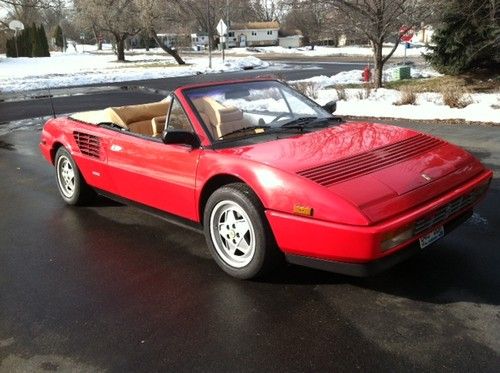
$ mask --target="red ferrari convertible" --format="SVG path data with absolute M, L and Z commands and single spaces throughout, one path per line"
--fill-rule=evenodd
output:
M 484 196 L 493 174 L 469 153 L 443 140 L 407 129 L 375 123 L 345 122 L 331 114 L 335 108 L 334 102 L 322 107 L 280 82 L 273 80 L 252 80 L 182 86 L 158 103 L 109 108 L 48 120 L 41 135 L 40 149 L 44 156 L 55 168 L 57 186 L 64 201 L 70 205 L 84 204 L 95 192 L 122 201 L 135 204 L 178 223 L 203 230 L 214 259 L 223 270 L 235 277 L 246 279 L 262 275 L 284 259 L 292 263 L 359 276 L 369 275 L 394 265 L 438 240 L 470 216 L 474 207 Z

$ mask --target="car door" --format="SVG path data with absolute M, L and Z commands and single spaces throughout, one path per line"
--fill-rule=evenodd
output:
M 133 134 L 128 132 L 120 132 L 112 139 L 108 154 L 108 165 L 112 173 L 114 181 L 120 196 L 138 203 L 189 219 L 195 220 L 197 215 L 195 201 L 195 186 L 196 172 L 201 149 L 185 145 L 173 144 L 164 144 L 161 139 Z M 167 118 L 167 126 L 173 128 L 194 131 L 188 118 L 178 100 L 174 96 Z

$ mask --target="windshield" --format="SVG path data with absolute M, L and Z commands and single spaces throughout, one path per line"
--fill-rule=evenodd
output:
M 314 127 L 328 119 L 333 118 L 331 114 L 312 101 L 285 85 L 276 81 L 259 81 L 255 82 L 236 83 L 190 89 L 184 92 L 193 105 L 207 128 L 211 131 L 213 138 L 217 140 L 238 139 L 272 132 L 289 130 L 293 128 L 301 128 Z

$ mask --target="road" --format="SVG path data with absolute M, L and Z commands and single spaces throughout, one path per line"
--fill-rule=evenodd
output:
M 318 75 L 332 75 L 344 71 L 356 69 L 361 69 L 364 64 L 356 61 L 350 62 L 346 61 L 334 62 L 275 61 L 276 65 L 266 69 L 231 72 L 178 77 L 171 78 L 122 82 L 112 82 L 100 84 L 94 84 L 86 87 L 89 91 L 84 95 L 79 95 L 56 97 L 53 100 L 56 113 L 68 113 L 77 111 L 104 108 L 110 106 L 117 106 L 129 104 L 135 102 L 148 102 L 160 99 L 169 91 L 179 86 L 192 83 L 232 79 L 236 80 L 266 75 L 277 75 L 288 80 L 296 80 L 303 79 Z M 4 122 L 49 115 L 51 111 L 49 98 L 30 99 L 30 105 L 26 104 L 25 100 L 0 102 L 0 122 Z M 131 95 L 130 90 L 142 92 L 142 96 L 138 93 Z M 157 91 L 158 95 L 150 95 L 150 91 Z M 88 89 L 90 87 L 95 87 L 94 91 Z M 110 91 L 109 87 L 117 87 Z M 100 90 L 101 86 L 106 89 Z
M 500 364 L 500 213 L 500 184 L 497 176 L 487 197 L 469 222 L 413 259 L 374 278 L 357 279 L 299 267 L 290 266 L 263 281 L 239 281 L 226 276 L 211 259 L 203 237 L 148 215 L 138 210 L 102 199 L 88 207 L 74 208 L 64 205 L 57 192 L 52 169 L 38 153 L 39 121 L 27 121 L 24 128 L 0 136 L 0 372 L 53 370 L 129 372 L 142 371 L 251 371 L 406 371 L 495 372 Z M 418 129 L 441 136 L 468 148 L 499 175 L 500 169 L 500 140 L 495 127 L 473 126 L 412 125 Z M 124 103 L 156 100 L 159 95 L 124 91 L 56 100 L 60 110 L 86 109 L 95 104 Z M 19 103 L 15 111 L 21 117 L 49 112 L 38 107 L 38 100 Z M 150 83 L 172 88 L 173 81 Z

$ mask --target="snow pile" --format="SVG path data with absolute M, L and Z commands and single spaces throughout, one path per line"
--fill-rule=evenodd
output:
M 358 84 L 363 83 L 362 76 L 363 70 L 351 70 L 341 72 L 330 77 L 322 75 L 302 80 L 294 81 L 291 83 L 306 82 L 310 82 L 315 84 L 320 88 L 329 87 L 327 86 L 337 85 Z M 411 74 L 412 78 L 427 78 L 440 76 L 442 75 L 430 68 L 416 67 L 411 67 Z M 386 83 L 394 80 L 393 71 L 399 67 L 395 66 L 384 70 L 383 75 L 383 79 Z
M 415 105 L 396 105 L 401 98 L 401 94 L 398 90 L 383 89 L 368 91 L 364 89 L 346 89 L 347 100 L 338 101 L 336 114 L 352 116 L 390 118 L 399 118 L 421 120 L 445 120 L 456 119 L 474 122 L 483 122 L 500 123 L 500 93 L 478 94 L 470 94 L 472 103 L 464 108 L 451 108 L 443 103 L 442 95 L 438 93 L 417 93 L 417 100 Z M 339 97 L 336 89 L 323 89 L 318 92 L 317 103 L 324 104 Z
M 101 53 L 71 53 L 52 52 L 50 58 L 5 58 L 5 55 L 0 55 L 0 91 L 9 92 L 82 85 L 101 83 L 163 78 L 218 72 L 243 70 L 248 69 L 266 69 L 270 64 L 252 56 L 240 57 L 232 57 L 223 64 L 219 56 L 213 58 L 212 70 L 208 68 L 208 57 L 186 57 L 186 65 L 177 65 L 172 57 L 165 54 L 140 53 L 127 55 L 127 62 L 117 62 L 114 54 L 108 50 Z M 77 45 L 77 50 L 84 47 Z
M 261 60 L 253 56 L 250 56 L 242 58 L 234 58 L 226 59 L 224 63 L 219 58 L 221 57 L 213 58 L 212 62 L 212 66 L 211 70 L 208 66 L 208 62 L 205 60 L 206 64 L 200 64 L 200 66 L 192 68 L 196 71 L 200 73 L 207 73 L 220 72 L 235 71 L 255 69 L 260 69 L 269 67 L 269 63 Z
M 397 90 L 385 89 L 377 89 L 354 88 L 345 90 L 346 99 L 338 101 L 336 114 L 342 115 L 367 117 L 398 118 L 421 120 L 444 120 L 457 119 L 478 122 L 500 123 L 500 93 L 482 94 L 471 94 L 468 98 L 472 103 L 464 108 L 451 108 L 443 103 L 442 94 L 432 92 L 418 93 L 415 105 L 396 105 L 401 99 L 401 92 Z M 326 76 L 317 76 L 303 80 L 290 82 L 290 83 L 309 82 L 316 86 L 318 103 L 324 104 L 330 101 L 339 99 L 337 89 L 327 87 L 362 83 L 362 70 L 352 70 L 339 73 L 330 77 Z M 441 75 L 429 67 L 411 67 L 411 74 L 413 78 L 428 78 Z M 393 81 L 393 70 L 398 67 L 391 67 L 384 71 L 384 81 Z

